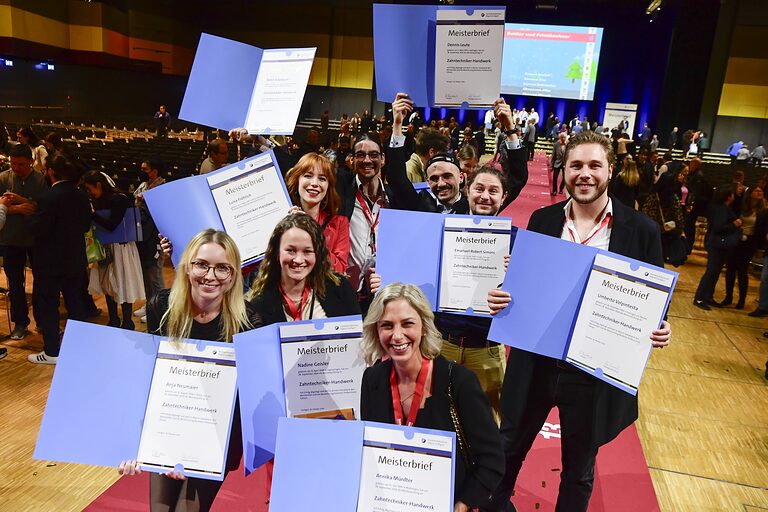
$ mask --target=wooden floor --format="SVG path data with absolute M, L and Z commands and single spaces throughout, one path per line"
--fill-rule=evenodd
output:
M 750 318 L 745 314 L 756 306 L 757 280 L 752 278 L 747 306 L 742 312 L 731 308 L 706 312 L 692 306 L 692 296 L 703 270 L 704 258 L 697 254 L 681 269 L 681 277 L 672 303 L 670 318 L 673 328 L 672 346 L 653 353 L 640 390 L 640 418 L 637 425 L 662 511 L 734 511 L 755 512 L 768 510 L 768 383 L 763 376 L 768 350 L 768 339 L 761 336 L 768 327 L 768 320 Z M 0 444 L 0 511 L 79 511 L 117 479 L 116 469 L 84 466 L 32 460 L 32 455 L 54 367 L 38 366 L 26 362 L 27 355 L 42 348 L 41 336 L 34 334 L 21 341 L 2 341 L 9 350 L 9 356 L 0 362 L 0 416 L 3 429 Z M 0 310 L 0 332 L 7 332 L 6 314 Z M 721 278 L 717 298 L 723 297 Z M 106 324 L 106 315 L 98 320 Z

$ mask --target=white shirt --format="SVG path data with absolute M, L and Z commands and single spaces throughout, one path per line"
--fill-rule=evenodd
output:
M 610 198 L 598 221 L 585 239 L 587 241 L 586 245 L 607 251 L 609 247 L 611 232 L 613 232 L 610 219 L 607 224 L 603 226 L 603 223 L 608 216 L 613 217 L 612 206 L 612 202 Z M 569 200 L 564 207 L 565 215 L 565 221 L 561 235 L 561 239 L 578 243 L 582 243 L 571 215 L 573 201 Z
M 372 233 L 370 224 L 360 203 L 356 198 L 352 215 L 350 219 L 350 252 L 347 271 L 350 282 L 357 291 L 361 291 L 364 278 L 368 271 L 375 263 L 375 253 L 373 249 L 378 232 L 378 219 L 381 208 L 388 206 L 383 183 L 379 177 L 379 196 L 374 202 L 371 211 L 375 226 Z M 356 175 L 355 182 L 358 191 L 365 197 L 362 184 Z

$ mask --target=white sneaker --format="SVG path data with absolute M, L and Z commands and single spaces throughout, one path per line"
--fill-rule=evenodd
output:
M 27 360 L 32 363 L 39 364 L 43 364 L 54 365 L 57 363 L 58 357 L 55 357 L 46 355 L 44 351 L 38 353 L 29 355 Z
M 134 316 L 140 317 L 144 317 L 146 314 L 146 305 L 145 305 L 140 308 L 136 310 L 133 312 Z
M 140 321 L 142 324 L 146 324 L 147 323 L 147 319 L 146 315 L 144 315 L 140 317 Z

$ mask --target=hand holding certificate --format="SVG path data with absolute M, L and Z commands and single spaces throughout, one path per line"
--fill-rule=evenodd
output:
M 170 342 L 158 336 L 74 321 L 69 321 L 67 326 L 35 451 L 34 458 L 95 465 L 117 466 L 120 461 L 139 459 L 135 467 L 154 472 L 183 471 L 183 475 L 212 480 L 223 480 L 236 394 L 236 375 L 233 345 L 221 342 L 193 341 Z M 125 375 L 131 375 L 130 384 L 126 385 Z
M 175 247 L 184 247 L 200 230 L 212 228 L 226 231 L 235 241 L 241 254 L 243 265 L 251 264 L 263 258 L 269 237 L 276 224 L 286 215 L 292 204 L 273 153 L 271 151 L 247 159 L 202 176 L 194 176 L 170 182 L 146 192 L 144 197 L 159 231 L 170 240 Z M 175 251 L 172 255 L 173 263 L 177 265 L 182 251 Z

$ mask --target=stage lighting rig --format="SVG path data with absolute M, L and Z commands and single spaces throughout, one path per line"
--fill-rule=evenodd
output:
M 647 8 L 646 9 L 646 14 L 650 16 L 660 10 L 664 2 L 664 0 L 651 0 L 651 1 Z
M 551 11 L 556 11 L 558 8 L 558 0 L 536 0 L 535 7 L 536 10 Z

